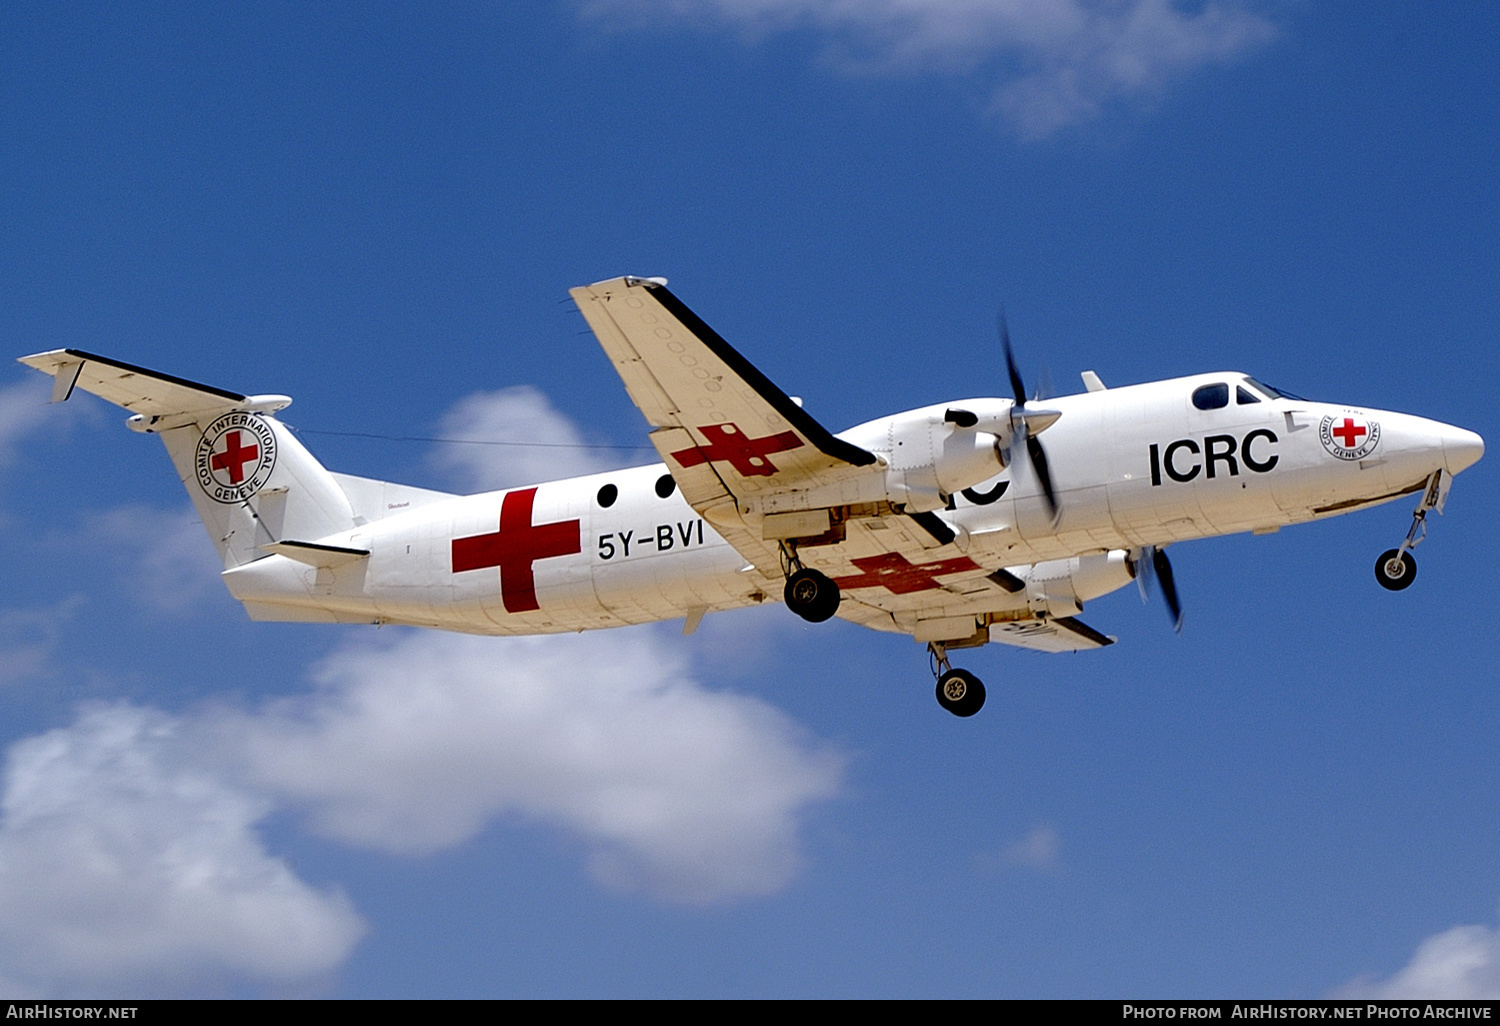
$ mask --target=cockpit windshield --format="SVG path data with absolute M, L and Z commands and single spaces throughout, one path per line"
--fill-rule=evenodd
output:
M 1285 398 L 1300 401 L 1310 401 L 1301 396 L 1266 384 L 1252 377 L 1247 376 L 1244 381 L 1269 398 Z

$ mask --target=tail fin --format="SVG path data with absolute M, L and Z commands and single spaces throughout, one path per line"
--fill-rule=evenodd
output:
M 159 435 L 227 570 L 266 556 L 270 546 L 293 541 L 308 542 L 355 527 L 357 520 L 349 500 L 337 481 L 272 414 L 292 403 L 289 397 L 277 395 L 246 396 L 174 377 L 81 351 L 64 349 L 23 357 L 20 362 L 54 377 L 53 402 L 65 401 L 76 387 L 99 396 L 132 412 L 126 423 L 132 430 Z

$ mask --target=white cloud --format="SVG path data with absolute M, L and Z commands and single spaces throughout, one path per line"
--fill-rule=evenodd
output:
M 65 626 L 83 600 L 75 595 L 48 606 L 32 609 L 0 609 L 0 686 L 45 676 L 49 671 L 48 661 Z
M 158 712 L 125 706 L 99 706 L 84 710 L 73 725 L 18 742 L 8 752 L 0 810 L 0 974 L 17 994 L 56 995 L 87 993 L 201 993 L 245 981 L 287 986 L 318 977 L 341 963 L 365 929 L 342 894 L 316 891 L 296 877 L 284 861 L 267 855 L 253 828 L 270 807 L 267 802 L 184 760 L 179 739 L 181 722 Z
M 222 565 L 197 513 L 190 507 L 173 512 L 141 506 L 118 507 L 91 516 L 82 537 L 72 542 L 107 546 L 128 562 L 128 583 L 133 596 L 158 611 L 181 615 L 192 611 L 209 595 L 222 595 L 219 577 Z
M 417 855 L 461 843 L 497 818 L 513 815 L 562 827 L 586 843 L 590 872 L 611 887 L 646 890 L 666 900 L 703 903 L 774 892 L 790 880 L 800 864 L 798 827 L 805 808 L 838 792 L 843 760 L 811 742 L 784 714 L 754 698 L 705 690 L 687 675 L 677 648 L 652 631 L 626 630 L 584 635 L 506 639 L 411 633 L 388 642 L 347 647 L 328 658 L 317 673 L 323 689 L 313 697 L 287 700 L 258 713 L 225 715 L 210 747 L 238 751 L 250 780 L 307 811 L 312 830 L 351 844 Z
M 988 872 L 994 872 L 1005 868 L 1019 866 L 1043 870 L 1057 869 L 1061 838 L 1053 827 L 1041 824 L 1029 830 L 1025 837 L 1006 846 L 997 853 L 991 852 L 981 853 L 975 860 L 979 869 Z
M 1473 925 L 1456 927 L 1424 939 L 1407 965 L 1386 980 L 1357 979 L 1342 987 L 1334 996 L 1340 998 L 1484 1000 L 1500 1000 L 1500 931 Z
M 0 465 L 8 464 L 13 458 L 16 444 L 24 435 L 38 427 L 49 412 L 50 379 L 43 380 L 40 375 L 32 375 L 26 379 L 14 385 L 0 390 Z
M 1060 839 L 1055 829 L 1046 825 L 1033 828 L 1024 838 L 1008 846 L 1004 851 L 1005 860 L 1013 864 L 1038 868 L 1050 868 L 1056 865 L 1060 846 Z
M 724 22 L 743 31 L 750 38 L 809 27 L 825 38 L 826 55 L 846 71 L 978 73 L 988 84 L 993 109 L 1008 119 L 1024 137 L 1039 137 L 1098 116 L 1109 103 L 1155 96 L 1173 79 L 1201 67 L 1229 59 L 1272 38 L 1274 27 L 1242 0 L 1215 0 L 1187 5 L 1170 0 L 654 0 L 588 0 L 582 6 L 598 25 L 624 16 L 637 24 L 658 24 L 663 14 L 681 19 Z
M 531 386 L 519 386 L 492 392 L 474 393 L 457 402 L 440 425 L 445 438 L 473 440 L 443 445 L 434 457 L 439 466 L 457 477 L 460 485 L 480 492 L 588 474 L 622 464 L 609 458 L 611 450 L 586 447 L 586 440 L 571 421 L 553 407 L 545 395 Z
M 667 901 L 700 904 L 773 893 L 791 880 L 802 861 L 798 834 L 807 808 L 838 793 L 844 761 L 768 704 L 749 697 L 708 691 L 692 680 L 664 634 L 634 630 L 603 635 L 491 640 L 413 631 L 341 648 L 318 667 L 316 693 L 243 710 L 204 709 L 179 715 L 124 704 L 85 706 L 73 724 L 12 744 L 0 788 L 0 978 L 9 993 L 44 997 L 100 993 L 167 996 L 268 988 L 275 993 L 314 988 L 345 961 L 366 926 L 342 892 L 314 888 L 265 848 L 256 825 L 277 808 L 301 809 L 313 832 L 349 845 L 416 857 L 461 844 L 497 821 L 519 818 L 561 829 L 582 842 L 591 875 L 610 888 L 640 889 Z

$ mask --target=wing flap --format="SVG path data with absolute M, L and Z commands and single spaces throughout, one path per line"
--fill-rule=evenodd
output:
M 648 437 L 669 468 L 686 501 L 697 510 L 728 500 L 733 504 L 733 497 L 713 465 L 706 461 L 686 467 L 672 464 L 670 454 L 696 445 L 690 432 L 682 427 L 656 428 Z
M 991 623 L 990 630 L 990 641 L 1050 653 L 1074 652 L 1100 648 L 1116 643 L 1114 638 L 1104 635 L 1073 617 L 1055 617 Z

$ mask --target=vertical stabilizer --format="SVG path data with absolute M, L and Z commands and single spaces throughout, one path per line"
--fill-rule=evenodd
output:
M 310 541 L 354 527 L 356 521 L 349 501 L 332 476 L 282 423 L 266 413 L 231 411 L 159 433 L 173 463 L 227 569 L 266 556 L 267 546 L 287 541 Z
M 273 414 L 291 403 L 289 396 L 246 396 L 174 377 L 77 350 L 58 350 L 21 358 L 22 363 L 55 377 L 53 401 L 64 401 L 76 388 L 90 392 L 133 412 L 127 423 L 134 431 L 159 435 L 226 568 L 236 567 L 266 556 L 268 546 L 290 541 L 312 541 L 356 526 L 352 505 L 336 480 Z

